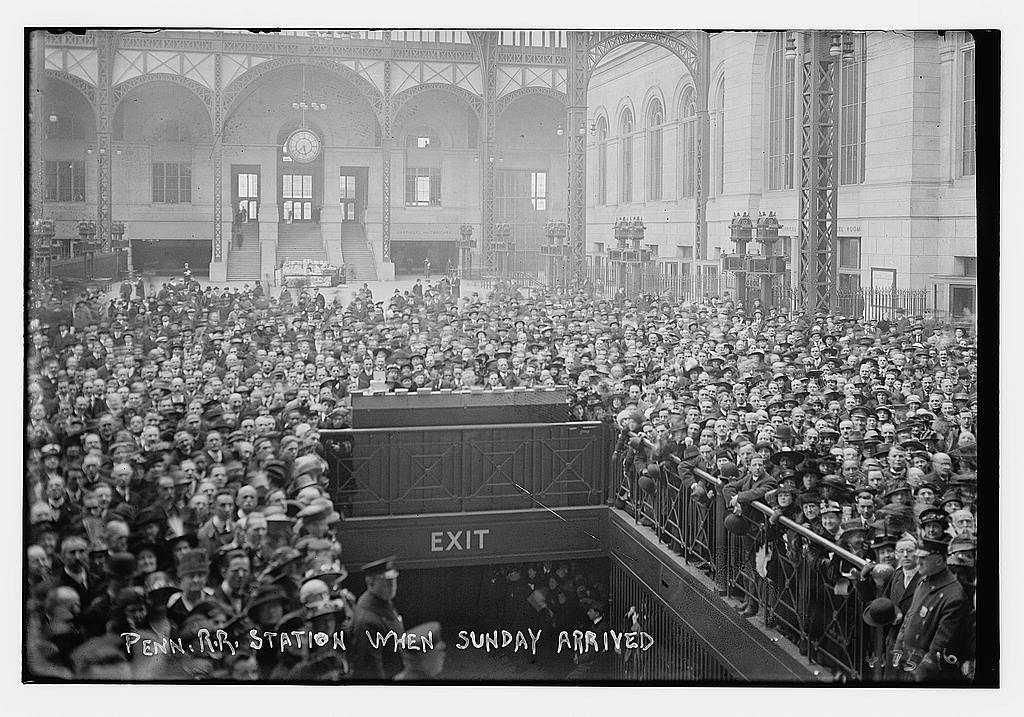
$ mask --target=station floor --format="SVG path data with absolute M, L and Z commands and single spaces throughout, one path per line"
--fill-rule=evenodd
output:
M 371 291 L 376 301 L 386 300 L 397 289 L 403 292 L 412 288 L 416 281 L 417 277 L 404 276 L 392 281 L 351 282 L 344 286 L 322 288 L 321 292 L 330 304 L 336 296 L 340 295 L 345 306 L 349 303 L 357 290 L 361 289 L 365 283 Z M 232 281 L 212 282 L 204 277 L 195 277 L 202 287 L 213 286 L 220 288 L 240 289 L 253 286 L 254 281 Z M 169 275 L 143 276 L 146 283 L 146 295 L 151 296 L 165 283 L 172 279 Z M 477 282 L 465 281 L 461 284 L 463 297 L 474 291 L 479 291 L 483 296 L 485 292 Z M 119 292 L 120 282 L 112 282 L 107 298 L 117 296 Z M 270 296 L 278 297 L 284 288 L 279 286 L 270 286 Z M 429 280 L 436 283 L 441 277 L 435 274 Z M 419 277 L 425 285 L 425 277 Z

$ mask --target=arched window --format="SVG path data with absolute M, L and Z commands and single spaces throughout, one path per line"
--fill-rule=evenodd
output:
M 770 58 L 769 90 L 768 153 L 768 190 L 792 189 L 794 185 L 795 76 L 795 59 L 786 59 L 785 54 L 785 35 L 777 32 Z
M 976 175 L 976 126 L 975 103 L 975 46 L 973 36 L 969 33 L 964 33 L 964 39 L 965 43 L 961 51 L 962 112 L 961 171 L 962 176 Z
M 840 185 L 861 184 L 864 180 L 865 110 L 865 96 L 866 44 L 864 34 L 856 34 L 851 39 L 854 54 L 852 58 L 842 60 L 840 82 L 839 104 L 840 108 L 839 126 L 840 150 Z
M 631 203 L 633 199 L 633 183 L 632 179 L 633 165 L 633 141 L 634 121 L 632 111 L 627 108 L 622 112 L 619 131 L 621 142 L 620 189 L 620 203 Z
M 597 203 L 600 205 L 607 205 L 607 183 L 608 139 L 608 124 L 606 118 L 602 116 L 598 121 L 597 128 L 598 147 L 597 148 L 598 182 Z
M 437 132 L 428 127 L 420 127 L 414 129 L 408 133 L 406 145 L 408 149 L 439 149 L 441 145 Z
M 680 105 L 681 132 L 680 137 L 680 196 L 685 197 L 695 196 L 695 179 L 696 163 L 695 159 L 697 125 L 696 120 L 696 109 L 694 89 L 690 86 L 684 92 Z
M 650 104 L 647 115 L 647 199 L 652 200 L 660 200 L 662 196 L 663 174 L 663 135 L 664 111 L 661 101 L 655 98 Z
M 724 153 L 725 149 L 724 134 L 724 118 L 725 80 L 723 76 L 716 87 L 714 98 L 714 108 L 711 114 L 711 125 L 713 160 L 712 167 L 713 172 L 712 185 L 714 195 L 721 195 L 724 190 Z

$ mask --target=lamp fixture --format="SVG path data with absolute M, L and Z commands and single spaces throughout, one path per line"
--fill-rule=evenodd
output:
M 794 33 L 787 33 L 785 52 L 785 60 L 795 60 L 797 55 L 796 46 L 796 39 Z
M 591 120 L 590 125 L 590 131 L 591 135 L 596 135 L 597 129 L 596 121 L 595 120 Z
M 59 120 L 56 114 L 50 114 L 48 118 L 51 123 L 55 123 Z
M 586 129 L 585 123 L 581 123 L 578 128 L 578 135 L 582 137 L 586 135 L 587 130 Z
M 556 135 L 560 137 L 564 135 L 564 130 L 561 122 L 559 122 L 556 129 Z
M 846 62 L 852 62 L 855 60 L 854 41 L 852 33 L 848 32 L 844 32 L 842 38 L 842 59 Z
M 829 50 L 829 54 L 833 59 L 837 59 L 841 56 L 842 52 L 841 36 L 838 32 L 832 35 L 831 44 Z
M 300 111 L 302 114 L 301 127 L 305 129 L 305 112 L 308 110 L 316 112 L 327 111 L 327 103 L 314 100 L 310 100 L 307 95 L 306 89 L 305 66 L 300 67 L 301 77 L 301 96 L 291 103 L 291 107 L 293 111 Z M 316 94 L 315 89 L 313 94 Z

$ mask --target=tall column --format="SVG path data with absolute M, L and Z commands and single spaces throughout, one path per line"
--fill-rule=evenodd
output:
M 567 82 L 569 101 L 567 116 L 568 148 L 568 224 L 569 270 L 574 278 L 582 278 L 585 272 L 586 238 L 586 133 L 580 135 L 578 128 L 586 125 L 587 101 L 587 88 L 589 80 L 589 64 L 587 53 L 589 42 L 589 31 L 568 31 L 569 60 Z
M 695 176 L 695 249 L 694 254 L 696 258 L 706 260 L 708 251 L 706 210 L 710 181 L 710 121 L 708 109 L 710 85 L 710 35 L 701 31 L 697 36 L 699 68 L 697 72 L 696 89 Z
M 223 133 L 224 117 L 222 77 L 222 53 L 219 46 L 214 55 L 213 133 L 213 230 L 210 275 L 211 281 L 225 281 L 227 274 L 223 243 Z
M 807 312 L 830 311 L 835 305 L 836 289 L 835 254 L 837 225 L 837 190 L 835 79 L 835 60 L 829 55 L 830 37 L 828 32 L 813 31 L 804 33 L 804 42 L 800 52 L 801 114 L 799 217 L 800 277 L 799 285 L 802 309 Z
M 496 32 L 480 32 L 480 37 L 482 60 L 482 73 L 484 89 L 481 123 L 479 164 L 481 168 L 481 240 L 479 244 L 486 267 L 493 272 L 497 261 L 494 246 L 495 224 L 495 169 L 493 160 L 495 153 L 496 113 L 496 88 L 498 36 Z
M 392 86 L 392 65 L 390 57 L 384 59 L 382 91 L 382 167 L 382 263 L 386 264 L 391 263 L 391 203 L 393 131 Z M 390 33 L 385 30 L 384 35 L 388 53 L 390 55 Z
M 96 241 L 101 245 L 101 251 L 109 251 L 111 241 L 112 193 L 111 141 L 113 116 L 112 69 L 116 47 L 116 31 L 98 31 L 97 36 L 97 174 L 97 234 Z
M 29 58 L 30 68 L 30 109 L 31 117 L 29 125 L 30 135 L 29 164 L 30 188 L 30 221 L 43 218 L 43 206 L 45 195 L 44 127 L 47 120 L 44 115 L 43 94 L 45 79 L 45 31 L 36 31 L 31 33 L 29 40 L 31 49 Z

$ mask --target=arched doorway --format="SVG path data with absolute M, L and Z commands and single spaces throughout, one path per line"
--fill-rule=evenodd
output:
M 213 146 L 212 124 L 208 109 L 192 87 L 167 78 L 158 77 L 144 82 L 141 78 L 120 88 L 124 92 L 115 109 L 112 126 L 114 156 L 111 161 L 113 219 L 127 223 L 134 269 L 149 274 L 177 274 L 186 261 L 198 275 L 206 272 L 212 257 L 209 224 L 209 193 L 203 189 L 214 184 L 214 170 L 209 160 Z

